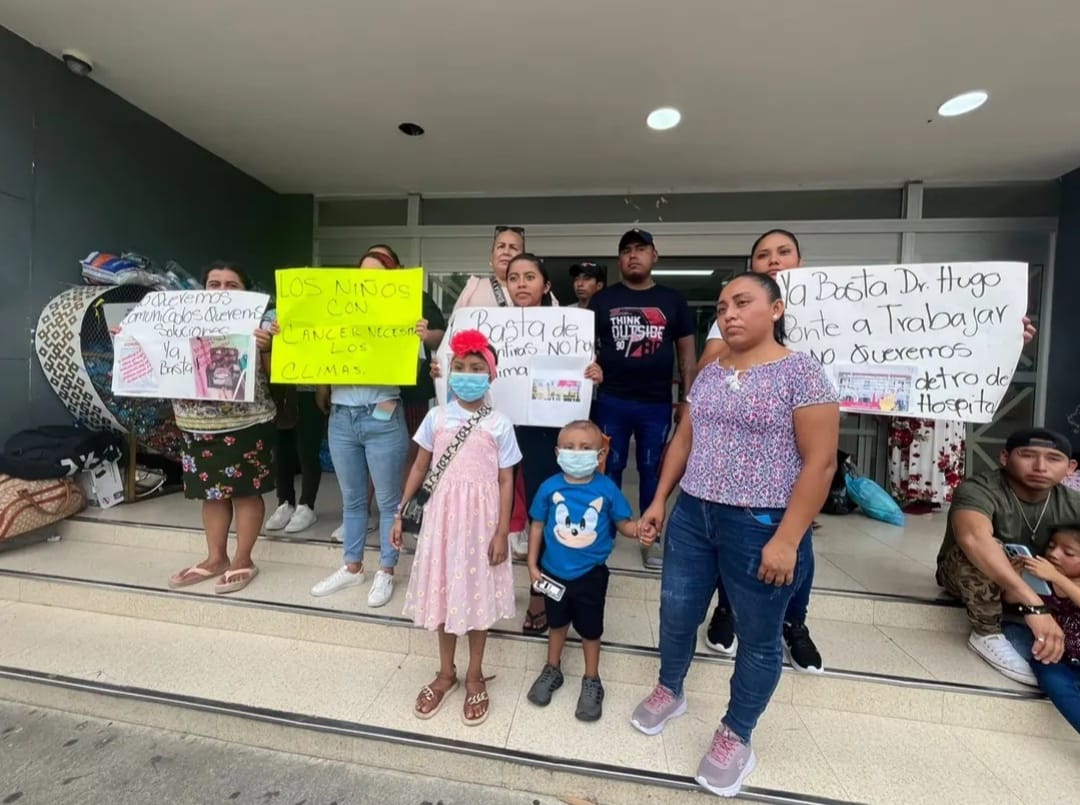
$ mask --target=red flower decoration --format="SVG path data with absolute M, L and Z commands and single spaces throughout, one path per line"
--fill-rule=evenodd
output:
M 463 357 L 469 354 L 481 354 L 486 350 L 490 349 L 490 344 L 486 336 L 478 330 L 461 330 L 453 336 L 450 343 L 451 351 L 455 357 Z

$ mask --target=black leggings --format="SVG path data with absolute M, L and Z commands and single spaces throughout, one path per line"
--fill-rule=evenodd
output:
M 314 392 L 300 391 L 298 395 L 298 420 L 296 428 L 278 431 L 278 475 L 277 486 L 279 503 L 287 503 L 296 507 L 297 503 L 294 480 L 297 474 L 301 474 L 301 491 L 299 504 L 314 508 L 322 476 L 320 453 L 322 441 L 327 429 L 327 417 L 317 408 Z
M 540 486 L 550 477 L 561 472 L 557 462 L 556 451 L 559 428 L 532 426 L 515 426 L 515 433 L 523 458 L 517 469 L 523 474 L 526 511 L 530 508 Z M 543 599 L 543 595 L 530 588 L 530 595 L 534 603 L 537 598 Z M 527 522 L 527 533 L 531 525 L 531 517 Z M 543 553 L 543 541 L 541 541 L 540 557 Z

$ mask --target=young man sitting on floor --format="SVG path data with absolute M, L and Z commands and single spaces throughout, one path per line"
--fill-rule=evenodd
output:
M 968 645 L 1002 675 L 1027 685 L 1038 685 L 1026 658 L 1019 655 L 1002 632 L 1003 598 L 1017 602 L 1025 623 L 1033 635 L 1033 658 L 1046 664 L 1059 662 L 1063 651 L 1063 633 L 1037 593 L 1026 584 L 1010 562 L 1003 545 L 1009 544 L 1025 545 L 1035 556 L 1046 550 L 1053 524 L 1080 521 L 1080 494 L 1060 484 L 1076 468 L 1068 438 L 1046 429 L 1030 429 L 1011 434 L 1000 457 L 1002 469 L 966 479 L 956 490 L 948 517 L 945 537 L 937 558 L 937 583 L 964 603 L 972 629 Z

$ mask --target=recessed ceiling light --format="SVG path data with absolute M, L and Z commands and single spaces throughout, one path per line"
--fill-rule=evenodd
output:
M 673 128 L 678 125 L 681 120 L 681 114 L 677 109 L 670 107 L 663 107 L 655 110 L 648 115 L 647 120 L 647 124 L 651 129 L 658 130 L 667 130 Z
M 989 97 L 988 92 L 977 90 L 960 94 L 944 102 L 938 109 L 938 114 L 944 117 L 954 117 L 969 113 L 979 108 L 985 104 Z

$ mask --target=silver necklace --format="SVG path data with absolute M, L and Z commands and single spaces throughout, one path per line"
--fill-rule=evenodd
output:
M 1010 491 L 1019 508 L 1020 513 L 1024 523 L 1030 531 L 1030 538 L 1034 541 L 1036 532 L 1041 524 L 1049 503 L 1050 497 L 1049 493 L 1033 528 L 1024 511 L 1023 504 L 1020 500 L 1010 485 L 1009 487 Z

